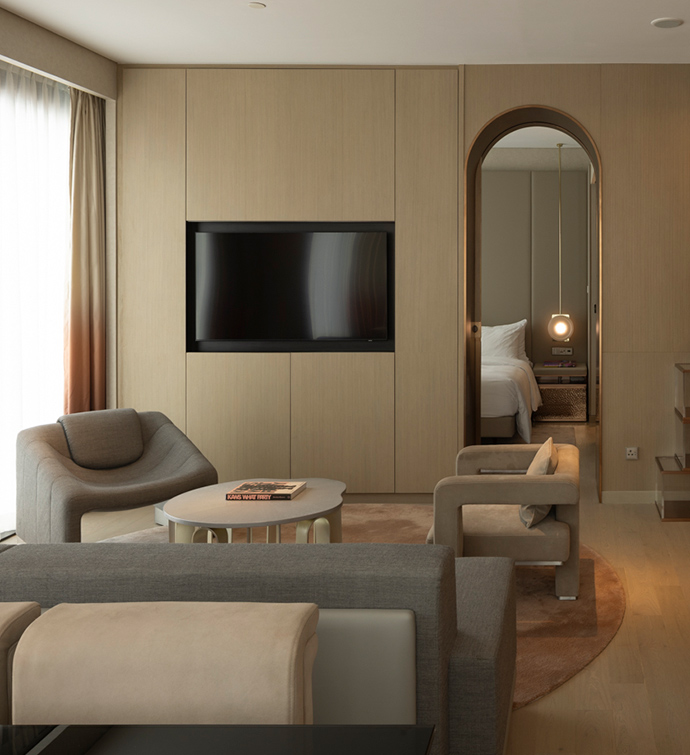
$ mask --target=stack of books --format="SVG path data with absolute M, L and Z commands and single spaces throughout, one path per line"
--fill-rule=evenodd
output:
M 241 501 L 278 500 L 290 500 L 303 491 L 306 487 L 306 481 L 249 481 L 242 483 L 226 493 L 226 500 L 230 501 L 237 500 Z

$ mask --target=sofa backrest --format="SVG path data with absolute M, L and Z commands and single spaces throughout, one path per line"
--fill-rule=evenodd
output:
M 448 731 L 448 667 L 457 632 L 455 581 L 455 561 L 452 549 L 438 546 L 379 544 L 291 544 L 280 547 L 270 544 L 235 544 L 231 547 L 176 544 L 76 544 L 15 546 L 0 554 L 0 600 L 34 600 L 45 608 L 63 602 L 149 601 L 154 600 L 211 601 L 314 602 L 321 608 L 409 609 L 415 615 L 416 693 L 416 723 L 436 726 L 435 751 L 446 752 Z

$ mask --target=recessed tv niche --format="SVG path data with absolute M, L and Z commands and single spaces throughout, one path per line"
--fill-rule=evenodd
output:
M 187 350 L 208 352 L 265 351 L 394 351 L 394 277 L 393 273 L 394 227 L 392 223 L 199 223 L 187 223 Z

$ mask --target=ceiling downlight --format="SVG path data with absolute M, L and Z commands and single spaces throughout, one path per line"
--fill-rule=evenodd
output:
M 675 28 L 682 25 L 684 23 L 683 19 L 675 18 L 663 17 L 665 18 L 659 18 L 652 21 L 651 24 L 656 27 L 665 29 L 670 28 Z

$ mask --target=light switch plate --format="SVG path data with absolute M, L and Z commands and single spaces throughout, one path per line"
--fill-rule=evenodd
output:
M 558 356 L 565 355 L 572 355 L 574 350 L 570 347 L 552 347 L 552 355 Z

